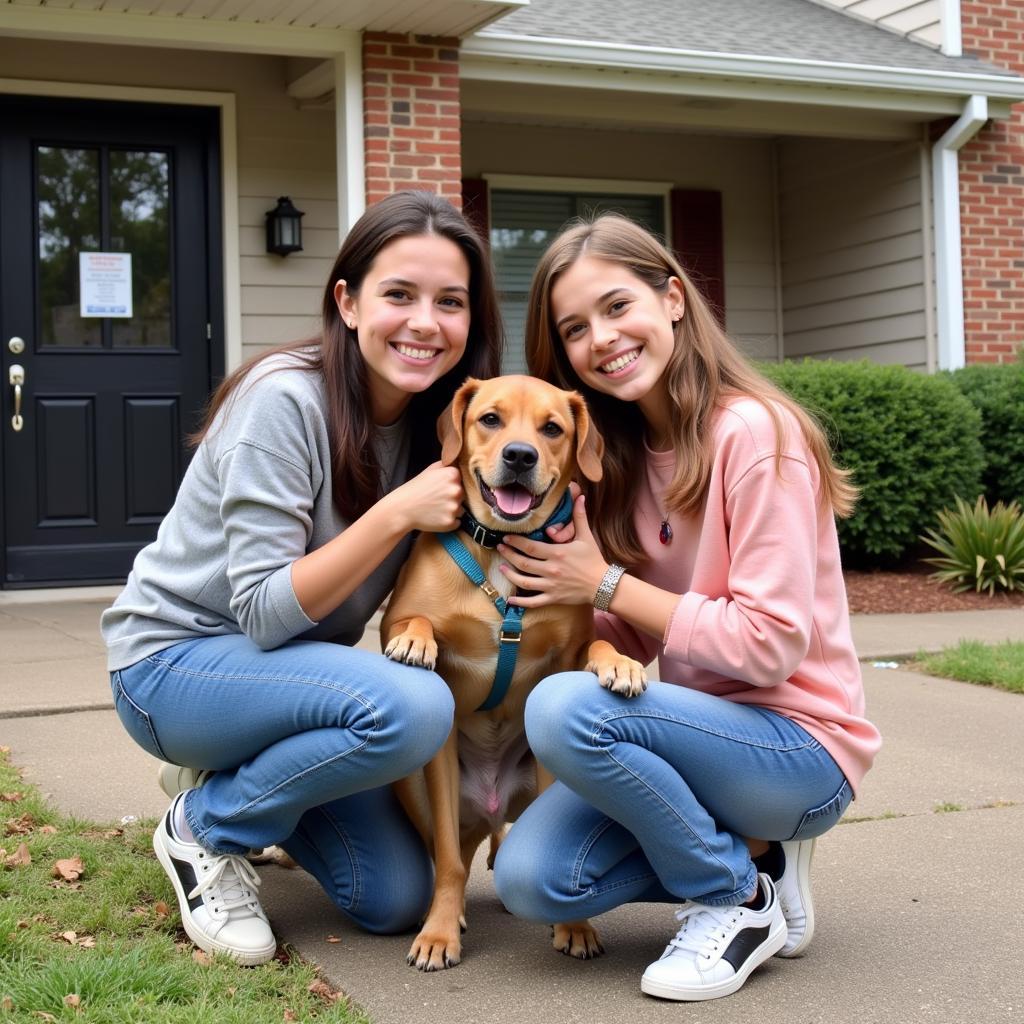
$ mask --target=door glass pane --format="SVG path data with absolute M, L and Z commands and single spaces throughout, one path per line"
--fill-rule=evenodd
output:
M 525 372 L 525 327 L 529 289 L 534 269 L 541 255 L 566 224 L 574 217 L 590 218 L 604 212 L 621 213 L 647 227 L 660 237 L 664 238 L 664 199 L 660 195 L 620 196 L 504 190 L 494 189 L 490 198 L 491 222 L 490 240 L 508 343 L 502 369 L 506 373 Z
M 110 155 L 110 251 L 130 253 L 132 269 L 133 317 L 111 319 L 113 343 L 114 347 L 132 347 L 165 348 L 171 346 L 170 293 L 169 158 L 165 152 L 111 150 Z
M 44 346 L 101 347 L 101 320 L 94 318 L 85 319 L 80 316 L 79 287 L 79 252 L 100 250 L 101 230 L 99 150 L 41 146 L 36 148 L 37 168 L 37 225 L 39 246 L 40 345 Z

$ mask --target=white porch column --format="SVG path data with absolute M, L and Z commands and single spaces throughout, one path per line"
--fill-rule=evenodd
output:
M 334 56 L 334 78 L 336 149 L 339 243 L 365 209 L 365 171 L 362 60 L 362 36 L 353 32 L 350 41 L 343 51 Z
M 969 98 L 960 117 L 934 145 L 932 159 L 933 197 L 935 222 L 937 334 L 939 369 L 954 369 L 965 365 L 964 315 L 958 150 L 975 135 L 988 119 L 987 97 L 975 94 Z
M 962 56 L 962 17 L 960 0 L 940 0 L 942 41 L 941 52 L 950 56 Z

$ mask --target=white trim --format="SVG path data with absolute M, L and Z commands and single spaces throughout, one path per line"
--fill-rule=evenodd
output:
M 667 195 L 674 186 L 667 182 L 634 181 L 621 179 L 599 179 L 568 177 L 521 175 L 507 174 L 485 174 L 480 176 L 487 182 L 489 191 L 493 189 L 509 189 L 519 191 L 547 191 L 581 193 L 614 193 L 640 195 Z
M 920 164 L 923 258 L 923 269 L 926 357 L 926 368 L 930 374 L 938 368 L 938 353 L 936 315 L 934 232 L 932 227 L 933 205 L 931 153 L 928 124 L 922 127 L 922 140 L 920 146 Z
M 778 82 L 788 85 L 837 88 L 848 87 L 860 91 L 950 95 L 980 94 L 1013 102 L 1024 100 L 1024 78 L 1013 75 L 1006 76 L 930 69 L 920 69 L 741 54 L 727 54 L 669 48 L 605 43 L 562 38 L 537 38 L 492 32 L 470 38 L 462 45 L 460 70 L 465 78 L 465 58 L 595 67 L 603 70 L 604 88 L 622 88 L 621 77 L 614 72 L 641 71 Z
M 938 361 L 939 369 L 955 369 L 965 365 L 962 253 L 958 150 L 978 132 L 988 119 L 986 98 L 980 94 L 969 98 L 960 117 L 934 145 L 932 170 L 935 213 L 936 282 Z
M 355 36 L 349 43 L 345 50 L 334 57 L 335 130 L 336 134 L 336 171 L 338 206 L 339 244 L 365 209 L 365 173 L 362 44 L 361 37 Z
M 774 139 L 771 144 L 772 214 L 773 255 L 775 290 L 776 359 L 780 363 L 785 360 L 784 310 L 782 243 L 781 182 L 779 140 Z
M 962 56 L 962 17 L 960 0 L 940 0 L 942 36 L 941 53 L 951 56 Z
M 220 109 L 220 124 L 222 219 L 225 366 L 228 373 L 242 362 L 242 343 L 240 273 L 240 245 L 236 97 L 231 93 L 152 87 L 126 86 L 73 82 L 40 81 L 0 78 L 0 94 L 112 100 L 131 102 L 145 102 L 212 107 Z
M 351 30 L 294 27 L 288 25 L 214 21 L 198 18 L 108 12 L 101 10 L 87 10 L 29 7 L 0 3 L 0 33 L 5 35 L 70 41 L 78 43 L 106 43 L 284 55 L 331 57 L 345 48 L 349 37 L 360 34 Z

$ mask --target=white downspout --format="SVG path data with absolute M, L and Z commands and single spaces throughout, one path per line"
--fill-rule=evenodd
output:
M 935 210 L 936 290 L 938 348 L 938 364 L 940 369 L 954 369 L 965 365 L 965 348 L 958 150 L 978 132 L 988 119 L 987 97 L 973 94 L 968 100 L 960 117 L 934 145 L 932 163 L 933 199 Z
M 334 56 L 334 95 L 339 243 L 365 209 L 365 162 L 363 142 L 364 123 L 363 97 L 362 38 L 360 33 L 351 33 L 344 51 Z

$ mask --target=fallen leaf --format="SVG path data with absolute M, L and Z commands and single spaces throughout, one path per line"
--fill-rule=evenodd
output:
M 15 853 L 8 856 L 6 860 L 6 865 L 10 867 L 26 866 L 32 863 L 32 859 L 27 844 L 21 843 Z
M 32 831 L 36 824 L 34 817 L 30 814 L 26 812 L 17 818 L 8 819 L 5 828 L 5 835 L 12 835 L 16 834 L 23 835 Z
M 335 990 L 323 979 L 318 978 L 310 983 L 307 990 L 311 994 L 317 996 L 327 1002 L 331 1003 L 335 1002 L 341 997 L 341 993 Z
M 327 935 L 325 942 L 333 944 L 340 943 L 342 939 L 334 935 Z
M 226 990 L 229 996 L 233 997 L 237 991 L 237 986 L 229 986 Z
M 58 1019 L 52 1014 L 48 1013 L 44 1011 L 32 1011 L 32 1015 L 48 1021 L 55 1021 Z
M 28 929 L 30 926 L 30 922 L 23 920 L 19 920 L 16 925 L 16 929 Z
M 12 749 L 8 746 L 0 746 L 0 754 L 5 755 L 9 754 Z
M 49 835 L 56 834 L 58 831 L 57 827 L 53 825 L 48 824 L 40 827 L 39 830 L 40 833 Z
M 58 937 L 73 945 L 76 943 L 77 937 L 77 932 L 70 930 L 61 933 Z
M 283 1020 L 289 1022 L 297 1021 L 298 1017 L 294 1010 L 286 1008 L 283 1014 Z
M 19 791 L 12 792 L 0 793 L 0 802 L 18 802 L 22 800 L 25 794 Z
M 87 935 L 78 939 L 78 945 L 83 948 L 95 948 L 96 944 L 95 936 Z
M 0 1009 L 7 1011 L 12 1011 L 14 1008 L 14 1004 L 13 999 L 9 996 L 4 996 L 0 1001 Z
M 196 962 L 202 965 L 208 965 L 212 962 L 210 956 L 204 951 L 200 949 L 194 949 L 192 953 L 192 959 Z
M 164 901 L 160 900 L 155 903 L 153 908 L 158 917 L 168 917 L 170 912 L 168 906 Z
M 68 882 L 75 882 L 84 872 L 84 866 L 80 857 L 75 857 L 62 859 L 55 862 L 52 872 L 53 876 Z
M 70 1007 L 79 1008 L 82 1000 L 78 994 L 68 994 L 63 999 L 64 1004 Z

